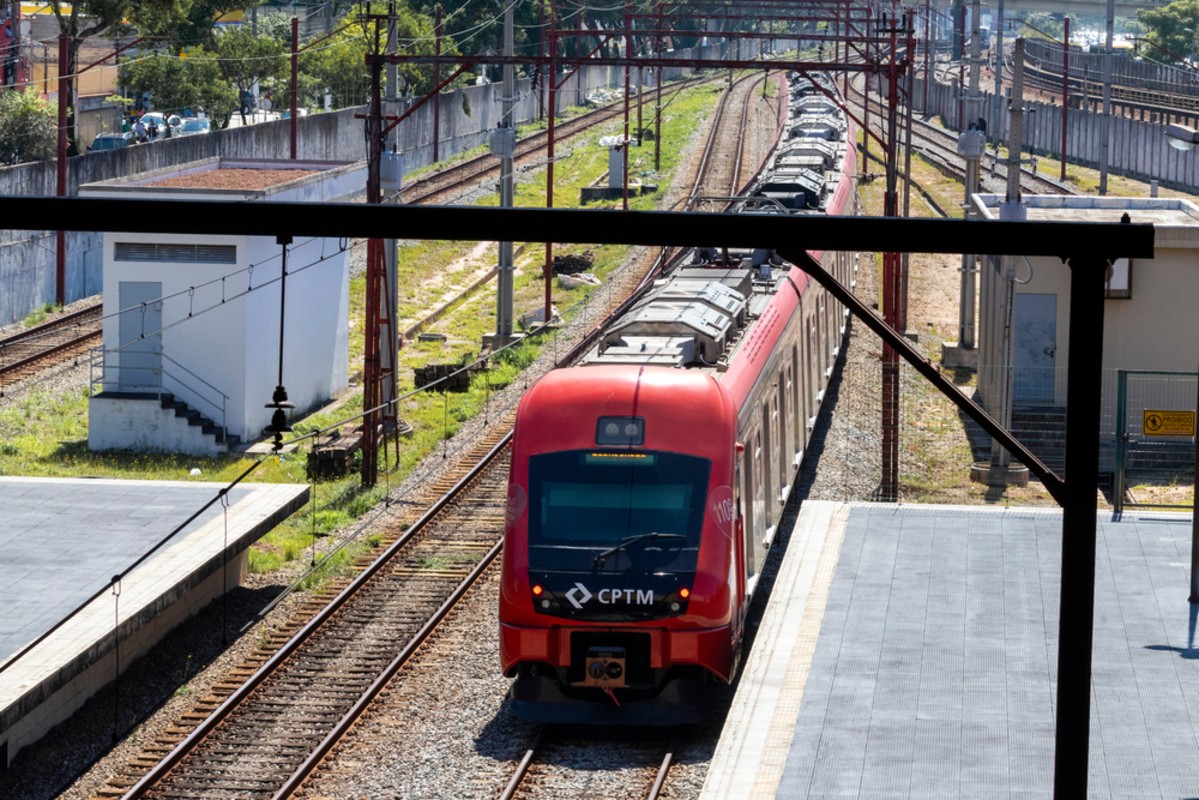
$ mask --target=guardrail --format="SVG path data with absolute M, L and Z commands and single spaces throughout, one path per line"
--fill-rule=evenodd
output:
M 115 357 L 123 353 L 127 356 L 135 354 L 127 349 L 106 349 L 102 346 L 91 349 L 89 356 L 89 398 L 103 392 L 115 392 L 151 395 L 159 399 L 168 394 L 178 399 L 213 421 L 227 440 L 227 412 L 229 396 L 164 353 L 158 352 L 152 354 L 160 360 L 158 366 L 121 365 Z M 163 362 L 169 363 L 172 369 L 162 367 Z

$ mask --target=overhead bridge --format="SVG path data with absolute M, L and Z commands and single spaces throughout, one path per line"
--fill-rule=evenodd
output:
M 1003 0 L 1005 17 L 1010 18 L 1014 11 L 1031 11 L 1055 13 L 1066 13 L 1074 15 L 1094 15 L 1105 18 L 1107 13 L 1107 3 L 1102 0 Z M 1114 13 L 1117 16 L 1136 17 L 1137 11 L 1160 7 L 1168 4 L 1162 0 L 1148 0 L 1137 2 L 1126 0 L 1115 0 Z M 982 6 L 991 10 L 998 10 L 999 0 L 983 0 Z M 948 8 L 952 5 L 947 3 L 943 6 Z

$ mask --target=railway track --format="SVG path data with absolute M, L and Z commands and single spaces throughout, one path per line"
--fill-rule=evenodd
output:
M 234 672 L 245 676 L 244 682 L 222 684 L 229 693 L 210 697 L 190 716 L 202 719 L 188 732 L 176 727 L 98 796 L 135 798 L 284 797 L 292 794 L 499 553 L 507 475 L 506 454 L 512 419 L 510 414 L 464 457 L 448 479 L 453 485 L 422 517 L 402 531 L 398 527 L 382 534 L 391 542 L 306 623 L 273 653 Z
M 401 190 L 400 201 L 406 204 L 436 204 L 463 193 L 499 172 L 499 161 L 495 156 L 485 153 L 453 165 L 432 175 L 413 181 Z M 623 115 L 623 101 L 610 104 L 555 124 L 555 141 L 560 143 L 579 136 L 596 127 Z M 529 167 L 544 158 L 548 139 L 548 131 L 538 131 L 518 141 L 513 162 L 519 167 Z M 680 92 L 699 83 L 716 79 L 705 77 L 698 80 L 688 80 L 663 89 L 667 102 Z
M 431 509 L 405 529 L 402 523 L 385 532 L 379 553 L 362 562 L 360 575 L 307 604 L 301 615 L 236 671 L 179 724 L 153 743 L 98 795 L 105 798 L 286 797 L 297 791 L 406 661 L 486 568 L 499 551 L 506 487 L 506 444 L 513 424 L 510 414 L 491 427 L 486 438 L 425 493 Z M 588 347 L 597 327 L 573 349 L 564 361 Z M 618 307 L 624 308 L 647 283 L 642 279 Z
M 554 798 L 589 796 L 611 798 L 643 798 L 655 800 L 661 796 L 682 741 L 682 735 L 676 731 L 665 742 L 656 733 L 642 734 L 633 739 L 626 730 L 607 738 L 602 729 L 593 736 L 581 737 L 553 727 L 543 727 L 538 732 L 500 796 L 500 800 L 520 800 L 539 797 Z M 594 767 L 595 748 L 607 751 L 608 760 L 623 765 L 603 770 L 598 776 Z
M 66 315 L 0 340 L 0 397 L 4 392 L 5 388 L 34 375 L 67 359 L 75 359 L 100 340 L 102 307 L 98 304 Z
M 913 118 L 913 150 L 924 158 L 945 175 L 961 183 L 965 184 L 965 161 L 957 152 L 957 133 L 944 129 L 918 118 Z M 1037 173 L 1030 166 L 1021 166 L 1021 191 L 1030 194 L 1078 194 L 1075 189 L 1044 174 Z M 983 160 L 979 176 L 979 187 L 982 192 L 1003 194 L 1006 190 L 1008 166 L 992 157 Z M 881 119 L 885 109 L 880 101 L 871 99 L 871 121 Z M 853 100 L 860 104 L 862 100 L 861 94 L 855 94 Z M 872 124 L 877 133 L 881 130 Z
M 742 181 L 747 146 L 746 135 L 749 115 L 757 88 L 761 86 L 766 77 L 759 76 L 742 76 L 732 83 L 718 105 L 697 173 L 684 208 L 686 210 L 725 210 L 729 205 L 727 198 L 742 191 L 749 181 Z M 705 196 L 725 199 L 718 209 L 706 209 L 702 207 Z M 725 124 L 730 105 L 734 108 L 735 125 Z M 759 174 L 765 163 L 765 158 L 754 168 L 753 177 Z M 784 120 L 780 119 L 774 140 L 775 146 Z
M 1148 113 L 1171 119 L 1189 117 L 1199 114 L 1199 95 L 1194 92 L 1172 92 L 1165 89 L 1112 83 L 1110 94 L 1112 104 L 1118 109 L 1116 113 L 1129 116 Z M 1024 77 L 1026 83 L 1059 98 L 1062 88 L 1062 76 L 1058 65 L 1047 66 L 1038 64 L 1033 59 L 1026 59 Z M 1078 74 L 1076 67 L 1069 77 L 1068 95 L 1080 106 L 1099 102 L 1103 94 L 1103 83 L 1101 79 Z M 1005 67 L 1005 80 L 1011 71 L 1011 67 Z

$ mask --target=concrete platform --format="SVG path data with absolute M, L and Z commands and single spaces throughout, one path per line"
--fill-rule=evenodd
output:
M 703 789 L 702 798 L 873 798 L 1052 797 L 1055 715 L 1061 512 L 1051 509 L 847 504 L 807 501 L 803 507 Z M 1199 653 L 1195 644 L 1196 608 L 1188 604 L 1191 522 L 1190 514 L 1146 513 L 1099 517 L 1088 795 L 1096 798 L 1199 797 Z
M 189 518 L 220 493 L 223 483 L 0 477 L 0 608 L 5 609 L 0 619 L 0 766 L 6 766 L 21 748 L 34 742 L 114 678 L 118 653 L 114 649 L 113 624 L 120 622 L 119 664 L 123 669 L 176 626 L 224 592 L 237 586 L 246 569 L 248 546 L 308 501 L 307 485 L 242 484 L 227 493 L 228 509 L 219 499 L 189 523 Z M 182 525 L 182 529 L 142 562 L 137 562 Z M 112 590 L 112 578 L 125 572 L 116 595 Z

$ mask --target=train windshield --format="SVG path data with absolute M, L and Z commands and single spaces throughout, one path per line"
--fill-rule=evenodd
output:
M 598 572 L 641 570 L 656 572 L 694 571 L 698 552 L 711 464 L 707 459 L 661 451 L 618 452 L 568 451 L 539 455 L 530 459 L 528 536 L 530 568 L 548 570 L 582 570 Z

